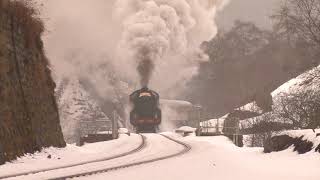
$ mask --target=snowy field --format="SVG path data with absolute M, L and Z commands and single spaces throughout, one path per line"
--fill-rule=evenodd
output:
M 183 180 L 208 179 L 225 180 L 297 180 L 320 180 L 320 154 L 312 152 L 303 155 L 299 155 L 290 149 L 276 153 L 264 154 L 262 148 L 240 148 L 235 146 L 225 137 L 196 137 L 194 136 L 184 137 L 171 133 L 165 134 L 191 145 L 191 151 L 184 155 L 148 164 L 131 167 L 92 176 L 83 177 L 78 179 L 87 179 L 102 180 L 106 179 L 119 180 L 129 179 L 132 180 Z M 90 144 L 83 147 L 77 147 L 69 146 L 64 150 L 59 150 L 51 148 L 46 150 L 46 153 L 40 153 L 34 156 L 28 156 L 0 167 L 0 174 L 20 171 L 24 168 L 30 169 L 31 165 L 35 168 L 52 165 L 58 165 L 56 157 L 60 157 L 60 164 L 81 161 L 108 155 L 117 154 L 134 147 L 139 143 L 139 137 L 135 135 L 129 137 L 123 135 L 119 140 L 101 143 Z M 125 157 L 102 163 L 96 163 L 89 166 L 85 166 L 40 174 L 32 176 L 20 177 L 20 179 L 44 179 L 58 175 L 91 170 L 118 165 L 135 162 L 165 155 L 181 150 L 182 147 L 167 140 L 161 136 L 153 134 L 146 134 L 147 140 L 147 145 L 143 150 L 132 155 Z M 49 152 L 54 156 L 50 159 L 45 158 Z

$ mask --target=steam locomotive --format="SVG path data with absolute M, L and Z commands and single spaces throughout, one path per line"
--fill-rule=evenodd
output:
M 130 113 L 130 123 L 136 128 L 136 132 L 139 133 L 156 133 L 157 129 L 161 122 L 161 110 L 159 107 L 159 94 L 154 91 L 151 90 L 146 87 L 143 88 L 134 92 L 130 95 L 130 101 L 133 107 L 131 112 Z

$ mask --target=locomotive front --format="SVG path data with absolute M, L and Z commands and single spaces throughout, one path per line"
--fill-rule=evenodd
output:
M 159 94 L 145 87 L 141 89 L 134 92 L 130 95 L 130 101 L 133 107 L 131 112 L 130 113 L 130 122 L 136 129 L 137 133 L 156 133 L 157 129 L 161 122 L 161 111 L 159 107 Z

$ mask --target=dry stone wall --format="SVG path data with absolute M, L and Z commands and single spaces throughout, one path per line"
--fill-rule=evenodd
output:
M 55 84 L 52 79 L 48 66 L 48 62 L 44 54 L 41 38 L 41 32 L 33 32 L 31 37 L 29 28 L 33 24 L 27 24 L 21 25 L 21 21 L 18 20 L 18 16 L 14 11 L 10 10 L 10 4 L 5 0 L 0 0 L 0 164 L 13 159 L 26 153 L 32 153 L 39 150 L 43 147 L 53 146 L 58 147 L 64 147 L 65 144 L 61 130 L 58 111 L 54 93 Z

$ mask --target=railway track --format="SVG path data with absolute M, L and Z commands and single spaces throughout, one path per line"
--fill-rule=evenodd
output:
M 183 150 L 180 151 L 172 154 L 160 157 L 147 160 L 139 161 L 140 162 L 129 163 L 124 165 L 116 166 L 98 170 L 87 172 L 79 173 L 71 175 L 58 177 L 49 179 L 50 180 L 65 180 L 67 179 L 94 175 L 108 172 L 135 166 L 146 164 L 150 163 L 167 159 L 179 156 L 184 154 L 191 150 L 191 146 L 187 144 L 180 141 L 174 139 L 170 137 L 165 135 L 161 135 L 169 140 L 174 142 L 182 146 L 183 146 Z
M 141 138 L 141 142 L 138 147 L 130 151 L 113 156 L 105 158 L 98 159 L 90 161 L 86 161 L 69 165 L 61 166 L 52 168 L 48 168 L 44 169 L 31 171 L 20 173 L 8 175 L 2 176 L 0 176 L 0 179 L 13 178 L 35 174 L 61 169 L 70 168 L 83 165 L 100 162 L 107 161 L 122 157 L 130 155 L 136 153 L 140 151 L 144 148 L 146 144 L 145 141 L 146 137 L 140 134 L 139 134 Z
M 177 140 L 165 135 L 160 135 L 162 136 L 170 141 L 182 146 L 184 148 L 178 152 L 160 157 L 154 158 L 149 159 L 117 166 L 110 167 L 92 171 L 77 173 L 76 173 L 69 175 L 51 178 L 44 178 L 42 179 L 55 180 L 63 180 L 71 178 L 75 178 L 79 177 L 95 175 L 97 174 L 104 173 L 134 166 L 136 166 L 150 163 L 175 157 L 182 155 L 190 151 L 191 147 L 187 144 Z M 62 166 L 54 168 L 50 168 L 39 170 L 21 173 L 3 176 L 0 176 L 0 179 L 13 178 L 19 178 L 24 179 L 24 177 L 22 176 L 35 175 L 39 173 L 44 173 L 56 170 L 63 170 L 67 168 L 71 168 L 83 165 L 88 165 L 93 163 L 108 162 L 112 160 L 132 155 L 141 151 L 146 147 L 146 136 L 139 134 L 141 138 L 141 141 L 140 146 L 128 152 L 117 155 L 110 157 L 92 161 L 88 161 L 80 163 L 64 166 Z

